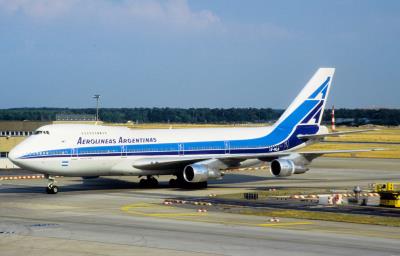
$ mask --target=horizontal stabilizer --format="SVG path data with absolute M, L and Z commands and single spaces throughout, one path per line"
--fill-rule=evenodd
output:
M 326 137 L 338 137 L 342 135 L 350 134 L 355 133 L 361 133 L 371 131 L 375 131 L 380 129 L 365 129 L 363 130 L 357 130 L 345 131 L 329 133 L 314 134 L 310 134 L 304 135 L 301 134 L 297 136 L 300 139 L 318 139 Z
M 349 153 L 359 153 L 366 152 L 379 151 L 383 151 L 387 149 L 381 148 L 372 148 L 368 149 L 364 149 L 346 150 L 327 150 L 317 151 L 299 152 L 295 152 L 302 155 L 310 161 L 320 156 L 327 154 Z

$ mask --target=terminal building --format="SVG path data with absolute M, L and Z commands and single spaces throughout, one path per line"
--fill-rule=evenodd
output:
M 57 114 L 56 117 L 56 122 L 94 122 L 96 121 L 96 117 L 95 115 L 83 114 Z

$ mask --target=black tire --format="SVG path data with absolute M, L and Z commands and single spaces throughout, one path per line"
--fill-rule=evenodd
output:
M 169 182 L 169 186 L 173 188 L 179 187 L 178 186 L 178 181 L 175 179 L 170 179 Z
M 180 181 L 178 184 L 179 189 L 180 188 L 187 189 L 206 189 L 208 185 L 207 181 L 203 182 L 192 183 L 184 181 Z
M 195 183 L 195 187 L 201 189 L 206 189 L 208 186 L 208 182 L 206 181 L 204 182 Z
M 157 179 L 155 178 L 151 178 L 149 181 L 150 187 L 158 187 L 159 183 Z
M 58 188 L 58 187 L 54 185 L 51 185 L 46 188 L 46 193 L 49 194 L 57 194 L 59 189 Z
M 190 185 L 190 183 L 189 183 L 185 180 L 183 176 L 183 172 L 176 175 L 177 178 L 176 179 L 176 187 L 181 188 L 188 188 Z
M 146 179 L 141 179 L 139 183 L 140 186 L 142 187 L 146 187 L 148 183 Z

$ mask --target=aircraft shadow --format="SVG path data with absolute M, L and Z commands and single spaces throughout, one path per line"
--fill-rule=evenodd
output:
M 123 177 L 98 177 L 100 178 L 86 179 L 76 178 L 73 184 L 63 184 L 62 178 L 58 180 L 58 185 L 61 193 L 64 192 L 70 192 L 79 191 L 83 192 L 88 191 L 98 191 L 102 190 L 107 191 L 135 190 L 139 192 L 142 190 L 161 190 L 170 187 L 167 181 L 161 181 L 158 187 L 154 188 L 145 188 L 140 186 L 138 182 L 123 180 Z M 276 180 L 276 177 L 259 176 L 243 174 L 226 174 L 222 180 L 213 180 L 209 181 L 209 188 L 222 188 L 227 187 L 224 185 L 229 185 L 229 188 L 237 188 L 257 190 L 265 189 L 268 184 L 267 182 L 271 180 Z M 7 186 L 0 189 L 0 193 L 44 193 L 47 181 L 43 180 L 43 187 L 37 186 L 7 184 Z M 198 190 L 198 188 L 170 188 L 175 191 Z M 256 184 L 260 187 L 254 187 L 254 184 L 248 184 L 246 183 L 259 182 L 261 181 L 265 181 L 265 183 Z M 296 182 L 300 181 L 296 178 Z
M 63 184 L 62 178 L 58 180 L 58 185 L 60 189 L 60 192 L 85 191 L 106 190 L 127 190 L 129 189 L 146 190 L 152 189 L 153 190 L 169 188 L 169 185 L 167 181 L 160 181 L 159 187 L 153 188 L 144 188 L 140 186 L 138 182 L 123 180 L 123 177 L 98 177 L 100 178 L 87 179 L 76 178 L 74 184 Z M 209 183 L 211 187 L 218 187 L 223 184 L 237 184 L 251 182 L 270 180 L 272 178 L 251 175 L 237 174 L 228 174 L 221 180 L 210 181 Z M 17 184 L 15 185 L 11 183 L 0 189 L 0 193 L 43 193 L 43 192 L 48 181 L 43 180 L 43 187 L 25 185 Z M 190 190 L 192 189 L 178 188 L 172 188 L 170 189 L 183 190 Z

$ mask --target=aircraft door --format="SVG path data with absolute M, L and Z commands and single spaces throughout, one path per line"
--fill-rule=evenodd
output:
M 229 141 L 226 141 L 224 142 L 225 154 L 230 154 L 230 145 Z
M 180 143 L 182 144 L 178 144 L 178 154 L 183 156 L 184 154 L 184 144 Z
M 122 145 L 121 148 L 121 155 L 122 157 L 126 157 L 127 155 L 127 146 L 126 145 Z
M 77 158 L 78 156 L 78 149 L 76 148 L 72 148 L 71 157 L 73 158 Z

